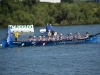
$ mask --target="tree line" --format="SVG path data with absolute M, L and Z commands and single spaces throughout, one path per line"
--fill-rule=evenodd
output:
M 93 24 L 100 24 L 100 5 L 96 3 L 91 2 L 85 3 L 87 2 L 71 3 L 66 2 L 56 3 L 49 3 L 37 2 L 34 0 L 17 1 L 17 0 L 16 1 L 12 0 L 4 0 L 0 1 L 0 27 L 7 27 L 9 25 L 26 25 L 33 24 L 35 26 L 45 26 L 46 23 L 51 23 L 53 25 L 76 25 Z

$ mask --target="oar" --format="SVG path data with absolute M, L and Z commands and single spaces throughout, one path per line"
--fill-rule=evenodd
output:
M 98 33 L 93 36 L 95 36 L 100 34 L 100 33 Z
M 90 35 L 89 37 L 93 37 L 99 35 L 100 33 L 98 33 L 94 35 Z

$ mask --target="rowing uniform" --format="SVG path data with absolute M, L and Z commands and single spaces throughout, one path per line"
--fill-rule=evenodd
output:
M 43 40 L 41 39 L 41 38 L 37 40 L 39 41 Z
M 88 38 L 90 36 L 87 35 L 83 38 Z
M 72 40 L 73 38 L 73 36 L 69 36 L 69 40 Z
M 74 36 L 74 39 L 77 39 L 77 36 Z
M 52 35 L 51 32 L 48 32 L 48 36 L 51 36 Z
M 69 38 L 67 35 L 66 39 L 68 40 Z
M 81 37 L 82 36 L 78 35 L 78 39 L 81 39 Z
M 44 39 L 43 37 L 42 41 L 46 41 L 45 37 Z
M 53 38 L 51 38 L 52 41 L 56 41 L 55 40 L 54 36 Z
M 56 39 L 59 40 L 59 36 L 56 36 Z
M 36 41 L 36 38 L 32 39 L 35 41 Z
M 64 39 L 62 38 L 64 37 L 60 36 L 60 40 Z

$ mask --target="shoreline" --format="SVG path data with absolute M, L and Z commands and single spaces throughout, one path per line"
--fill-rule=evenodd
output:
M 51 25 L 54 26 L 82 26 L 93 25 L 100 25 L 100 24 L 85 24 L 83 25 Z M 43 26 L 36 26 L 32 25 L 35 27 L 45 27 L 47 25 Z M 3 26 L 5 27 L 1 26 L 0 27 L 1 28 L 9 28 L 7 27 Z

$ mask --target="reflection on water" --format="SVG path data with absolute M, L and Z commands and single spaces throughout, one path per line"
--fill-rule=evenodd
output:
M 100 52 L 100 35 L 98 36 L 99 40 L 99 43 L 93 44 L 86 44 L 68 45 L 64 45 L 44 47 L 25 47 L 7 48 L 3 48 L 5 49 L 0 48 L 0 75 L 100 75 L 100 58 L 99 60 Z M 100 32 L 99 27 L 100 29 L 100 26 L 98 25 L 92 25 L 90 26 L 62 26 L 54 27 L 54 29 L 60 33 L 62 31 L 63 34 L 69 33 L 79 32 L 84 35 L 87 30 L 90 34 L 95 34 L 99 32 Z M 5 29 L 0 29 L 0 41 L 3 38 L 6 33 L 7 30 Z M 42 27 L 36 27 L 35 30 L 35 35 L 38 35 L 39 29 Z

